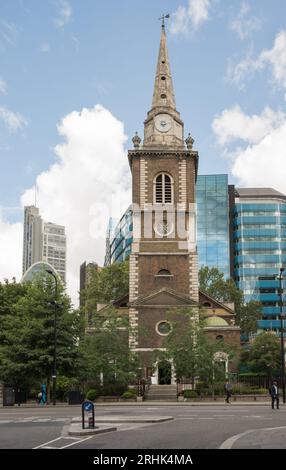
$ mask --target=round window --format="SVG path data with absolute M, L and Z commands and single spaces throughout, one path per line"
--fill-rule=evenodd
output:
M 160 321 L 156 326 L 157 333 L 161 335 L 166 336 L 170 333 L 172 328 L 170 323 L 166 321 Z

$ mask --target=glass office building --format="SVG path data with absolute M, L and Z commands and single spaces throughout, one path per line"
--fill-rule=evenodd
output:
M 133 238 L 132 229 L 133 231 L 132 216 L 132 211 L 130 206 L 116 225 L 115 219 L 110 219 L 109 223 L 107 239 L 106 240 L 106 247 L 105 266 L 111 264 L 115 262 L 120 262 L 125 260 L 129 255 L 131 251 L 131 246 Z
M 248 188 L 246 189 L 235 189 L 235 199 L 233 211 L 234 268 L 234 278 L 238 287 L 244 292 L 246 301 L 254 300 L 261 301 L 263 308 L 263 319 L 258 322 L 258 329 L 278 330 L 280 326 L 279 314 L 280 308 L 279 282 L 277 278 L 281 267 L 286 265 L 286 196 L 270 188 Z M 286 288 L 286 281 L 282 287 Z
M 217 268 L 224 273 L 226 278 L 230 278 L 230 256 L 229 233 L 229 206 L 228 183 L 228 175 L 223 174 L 219 175 L 199 175 L 197 179 L 196 190 L 197 216 L 197 246 L 199 263 L 199 267 L 205 266 Z

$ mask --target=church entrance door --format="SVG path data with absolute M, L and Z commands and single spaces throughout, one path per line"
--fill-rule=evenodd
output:
M 158 365 L 158 381 L 159 385 L 170 385 L 171 383 L 171 363 L 167 361 L 160 361 Z

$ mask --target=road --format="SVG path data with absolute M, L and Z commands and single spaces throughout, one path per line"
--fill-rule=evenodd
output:
M 244 448 L 286 448 L 286 406 L 281 406 L 280 410 L 271 410 L 270 406 L 260 405 L 228 405 L 222 404 L 193 406 L 168 404 L 160 405 L 147 403 L 143 406 L 137 405 L 122 406 L 121 404 L 96 406 L 96 417 L 101 419 L 108 418 L 116 419 L 138 417 L 146 418 L 166 416 L 173 416 L 174 420 L 161 423 L 116 423 L 117 431 L 84 438 L 72 438 L 68 436 L 67 431 L 72 418 L 81 415 L 81 407 L 17 408 L 0 408 L 0 449 L 66 448 L 81 449 L 195 449 Z

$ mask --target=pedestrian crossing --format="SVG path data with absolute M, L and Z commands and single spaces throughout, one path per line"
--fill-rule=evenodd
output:
M 0 419 L 0 426 L 13 423 L 17 424 L 36 423 L 41 423 L 45 424 L 50 423 L 57 423 L 55 422 L 62 423 L 68 423 L 70 422 L 70 418 L 63 418 L 65 417 L 60 418 L 56 418 L 48 417 L 50 418 L 45 417 L 45 418 L 41 417 L 37 417 L 33 416 L 35 417 L 16 418 L 10 419 Z

